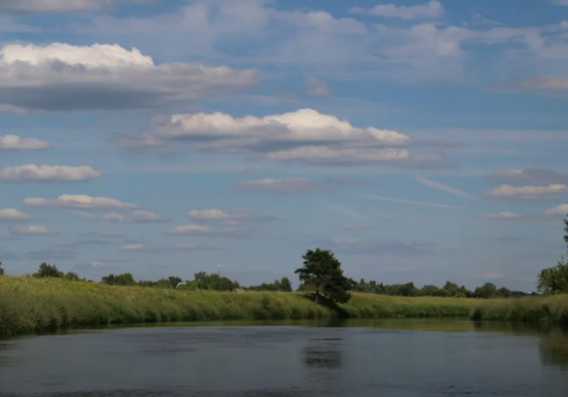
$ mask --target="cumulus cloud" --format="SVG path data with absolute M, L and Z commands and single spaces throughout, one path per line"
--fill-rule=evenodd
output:
M 166 247 L 154 246 L 148 246 L 144 244 L 133 244 L 122 246 L 123 250 L 127 251 L 142 252 L 140 251 L 147 252 L 149 251 L 154 252 L 160 252 L 165 251 L 169 252 L 176 251 L 202 250 L 212 250 L 217 248 L 209 245 L 199 244 L 194 244 L 184 243 L 173 246 Z
M 325 187 L 318 182 L 305 178 L 288 177 L 280 179 L 270 178 L 254 180 L 249 180 L 241 181 L 236 184 L 238 188 L 246 191 L 259 193 L 282 194 L 304 194 L 318 191 L 323 189 Z
M 110 222 L 123 223 L 156 223 L 169 222 L 170 220 L 162 217 L 152 212 L 143 210 L 137 210 L 128 215 L 123 215 L 115 212 L 107 213 L 102 216 L 102 219 Z
M 198 234 L 207 233 L 211 232 L 211 230 L 208 226 L 193 224 L 189 224 L 191 225 L 178 226 L 168 231 L 167 234 Z
M 192 210 L 187 213 L 189 217 L 195 220 L 202 221 L 218 222 L 223 224 L 232 225 L 238 225 L 247 222 L 269 220 L 274 219 L 273 216 L 266 215 L 247 210 L 231 210 L 209 209 L 205 209 L 201 210 Z
M 1 209 L 0 212 L 0 222 L 11 222 L 24 221 L 32 219 L 33 218 L 29 215 L 25 213 L 13 208 L 7 208 L 5 209 Z
M 54 43 L 47 45 L 21 44 L 8 44 L 0 48 L 0 103 L 26 109 L 56 110 L 97 109 L 126 109 L 156 106 L 169 101 L 202 99 L 234 90 L 251 86 L 256 81 L 256 72 L 252 70 L 235 70 L 228 67 L 215 67 L 186 63 L 155 64 L 152 58 L 135 48 L 128 50 L 118 45 L 96 44 L 89 46 L 78 46 L 62 43 Z
M 493 189 L 486 193 L 487 197 L 495 198 L 516 199 L 524 200 L 527 199 L 546 199 L 556 197 L 568 192 L 568 186 L 561 184 L 552 184 L 547 186 L 528 186 L 516 187 L 509 185 L 502 185 Z
M 320 164 L 336 164 L 343 165 L 377 163 L 397 164 L 403 166 L 442 162 L 438 154 L 414 154 L 408 147 L 416 144 L 406 135 L 396 131 L 380 129 L 373 127 L 357 127 L 332 115 L 323 114 L 313 109 L 301 109 L 297 111 L 261 117 L 247 116 L 239 119 L 223 113 L 211 113 L 179 114 L 164 118 L 158 118 L 149 132 L 140 136 L 123 136 L 119 144 L 128 149 L 136 151 L 161 152 L 175 151 L 183 143 L 187 143 L 194 150 L 212 152 L 257 154 L 269 159 L 280 161 L 296 161 Z
M 116 0 L 0 0 L 0 11 L 17 12 L 50 12 L 73 11 L 100 10 L 108 9 L 118 1 Z
M 42 140 L 34 138 L 26 138 L 15 135 L 9 134 L 4 136 L 0 136 L 0 150 L 17 150 L 21 151 L 28 150 L 40 150 L 49 148 L 51 145 L 49 142 Z
M 490 179 L 498 181 L 502 183 L 509 184 L 542 185 L 564 184 L 568 185 L 568 173 L 549 169 L 538 169 L 508 169 L 498 170 L 488 175 Z
M 0 180 L 14 182 L 82 182 L 100 178 L 102 174 L 88 166 L 60 166 L 42 165 L 28 164 L 28 165 L 9 167 L 0 169 Z
M 137 251 L 146 249 L 146 246 L 142 244 L 130 244 L 128 245 L 122 246 L 123 250 L 132 251 Z
M 307 80 L 308 94 L 311 96 L 319 96 L 323 97 L 328 96 L 332 93 L 328 85 L 323 81 L 316 77 L 309 77 Z
M 398 6 L 394 4 L 384 4 L 378 5 L 368 11 L 370 14 L 390 18 L 399 18 L 407 20 L 424 19 L 430 19 L 437 18 L 443 15 L 445 11 L 443 5 L 438 1 L 431 1 L 424 4 L 413 6 Z M 355 7 L 349 10 L 354 13 L 363 13 L 367 11 L 360 7 Z
M 497 213 L 488 213 L 484 214 L 484 217 L 490 219 L 516 219 L 520 217 L 521 215 L 517 213 L 511 212 L 501 212 Z
M 99 197 L 94 197 L 86 195 L 75 195 L 65 194 L 53 199 L 32 197 L 24 199 L 24 205 L 34 207 L 56 207 L 76 209 L 91 209 L 95 210 L 108 209 L 133 209 L 137 207 L 136 204 L 124 202 L 113 198 Z
M 27 235 L 31 236 L 52 234 L 53 232 L 48 229 L 48 228 L 44 226 L 30 225 L 25 226 L 13 226 L 9 229 L 12 234 L 19 235 Z
M 549 209 L 545 211 L 545 215 L 567 215 L 568 213 L 568 204 L 563 204 L 550 209 Z
M 203 225 L 194 224 L 190 224 L 176 227 L 167 231 L 166 234 L 173 236 L 193 235 L 205 237 L 237 238 L 242 238 L 265 235 L 263 231 L 240 227 L 222 228 L 218 229 Z

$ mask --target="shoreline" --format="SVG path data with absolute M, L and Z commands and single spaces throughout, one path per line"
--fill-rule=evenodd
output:
M 0 277 L 0 336 L 14 336 L 41 333 L 77 327 L 84 328 L 112 325 L 139 325 L 178 322 L 192 323 L 213 321 L 298 320 L 426 318 L 462 318 L 477 321 L 504 321 L 535 324 L 568 325 L 568 296 L 533 297 L 493 299 L 418 297 L 405 297 L 381 295 L 366 293 L 353 293 L 352 299 L 346 304 L 324 306 L 313 302 L 296 292 L 235 292 L 185 291 L 145 287 L 119 287 L 90 283 L 47 278 L 11 277 Z

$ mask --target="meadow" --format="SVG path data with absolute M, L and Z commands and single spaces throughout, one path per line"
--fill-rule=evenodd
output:
M 102 284 L 50 278 L 14 277 L 0 277 L 0 335 L 14 335 L 45 332 L 70 327 L 85 327 L 115 324 L 136 324 L 184 321 L 322 319 L 338 317 L 353 318 L 433 318 L 454 317 L 471 318 L 478 321 L 491 320 L 568 323 L 568 296 L 543 298 L 538 297 L 499 299 L 491 300 L 456 298 L 416 297 L 397 297 L 365 293 L 354 293 L 349 303 L 338 305 L 321 305 L 313 302 L 300 293 L 280 292 L 233 292 L 189 291 L 135 286 L 129 287 L 110 286 Z

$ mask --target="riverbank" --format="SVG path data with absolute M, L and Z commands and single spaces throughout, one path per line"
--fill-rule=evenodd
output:
M 410 298 L 358 293 L 354 293 L 348 305 L 326 306 L 316 304 L 298 293 L 272 292 L 225 292 L 191 291 L 137 287 L 117 287 L 91 283 L 48 278 L 40 279 L 25 277 L 0 277 L 0 335 L 13 335 L 44 332 L 69 327 L 84 327 L 114 324 L 137 324 L 163 322 L 184 322 L 226 320 L 281 320 L 324 319 L 337 317 L 352 318 L 420 318 L 469 317 L 477 321 L 520 321 L 530 323 L 548 322 L 556 324 L 568 324 L 568 296 L 542 298 L 538 297 L 485 300 L 458 298 L 417 297 Z

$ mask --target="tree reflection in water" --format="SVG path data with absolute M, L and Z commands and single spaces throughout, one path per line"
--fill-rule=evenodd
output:
M 342 364 L 342 352 L 341 350 L 342 338 L 323 338 L 321 339 L 312 339 L 308 341 L 309 345 L 305 346 L 304 351 L 304 363 L 307 368 L 319 368 L 332 369 L 341 368 Z
M 543 365 L 548 366 L 554 366 L 559 368 L 562 370 L 568 370 L 568 334 L 559 332 L 555 332 L 550 334 L 542 336 L 539 345 L 540 355 Z

